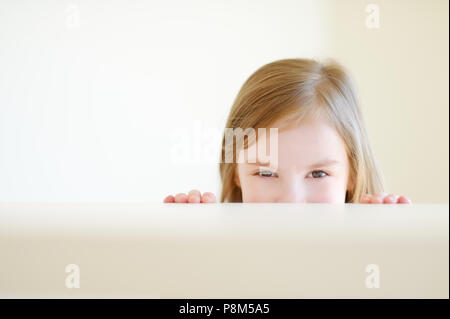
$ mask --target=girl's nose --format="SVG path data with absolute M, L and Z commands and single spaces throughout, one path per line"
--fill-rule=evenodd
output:
M 286 183 L 282 187 L 278 201 L 279 202 L 303 203 L 306 203 L 305 192 L 301 186 L 297 181 L 290 181 Z

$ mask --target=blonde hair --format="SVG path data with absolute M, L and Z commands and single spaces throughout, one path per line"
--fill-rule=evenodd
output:
M 286 123 L 285 127 L 290 127 L 301 124 L 303 120 L 314 119 L 325 116 L 344 140 L 350 165 L 350 179 L 352 187 L 346 192 L 345 203 L 358 203 L 364 193 L 376 194 L 384 191 L 384 183 L 382 174 L 376 162 L 368 137 L 355 88 L 346 70 L 332 59 L 323 64 L 311 59 L 283 59 L 266 64 L 253 73 L 245 82 L 234 101 L 225 128 L 267 128 L 277 123 Z M 228 148 L 224 134 L 222 141 L 222 152 L 219 170 L 222 182 L 221 202 L 242 202 L 242 192 L 235 179 L 237 174 L 236 154 L 240 151 L 235 149 L 233 162 L 224 162 L 225 153 Z M 231 143 L 233 151 L 237 146 L 233 138 Z M 244 149 L 250 145 L 247 138 L 244 143 Z

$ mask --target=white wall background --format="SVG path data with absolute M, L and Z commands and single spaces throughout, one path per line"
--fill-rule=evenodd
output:
M 405 195 L 417 203 L 449 202 L 449 0 L 379 0 L 375 1 L 359 0 L 330 0 L 326 7 L 330 12 L 331 24 L 329 47 L 326 52 L 336 58 L 351 70 L 358 86 L 369 135 L 377 158 L 384 173 L 388 192 Z M 361 27 L 369 14 L 363 9 L 370 3 L 377 4 L 379 16 L 378 28 L 367 28 Z
M 161 202 L 164 196 L 197 188 L 203 191 L 219 192 L 218 157 L 222 131 L 230 107 L 240 87 L 249 75 L 262 65 L 281 58 L 304 57 L 323 58 L 334 54 L 345 62 L 351 60 L 342 48 L 348 35 L 336 32 L 336 9 L 327 1 L 272 0 L 260 1 L 135 1 L 46 1 L 0 0 L 0 202 Z M 355 1 L 356 6 L 347 6 L 339 14 L 362 17 L 359 32 L 367 32 L 363 21 L 366 2 Z M 413 201 L 448 201 L 448 195 L 431 196 L 432 190 L 419 191 L 424 183 L 418 180 L 413 191 L 423 197 L 412 197 Z M 200 150 L 216 156 L 206 162 L 177 162 L 175 156 L 184 150 L 184 154 L 194 156 Z M 448 188 L 448 139 L 438 169 L 447 169 L 447 177 L 438 184 Z M 390 152 L 395 147 L 387 141 L 377 146 L 380 154 L 391 154 L 394 160 L 405 152 Z M 376 141 L 379 132 L 390 130 L 370 116 L 368 124 Z M 438 104 L 435 109 L 448 117 L 448 89 L 436 92 L 440 101 L 447 99 L 447 105 Z M 430 153 L 428 163 L 411 160 L 410 167 L 429 167 L 438 154 Z M 405 178 L 404 174 L 396 175 L 395 167 L 391 165 L 390 180 L 394 182 Z M 357 76 L 363 72 L 359 64 L 349 65 Z M 448 131 L 448 120 L 439 123 L 441 134 Z M 412 114 L 399 123 L 410 123 L 416 111 L 411 109 Z M 418 141 L 406 140 L 407 145 L 416 146 Z M 360 87 L 365 87 L 364 79 L 361 75 Z M 410 131 L 418 128 L 410 125 L 406 128 Z M 210 137 L 207 132 L 219 132 Z
M 221 137 L 208 142 L 216 148 L 217 157 L 207 165 L 199 163 L 185 165 L 171 161 L 174 146 L 181 145 L 174 139 L 179 129 L 185 129 L 186 144 L 195 137 L 196 129 L 223 128 L 228 111 L 240 87 L 248 76 L 259 67 L 273 60 L 286 57 L 311 56 L 321 52 L 323 22 L 314 1 L 124 1 L 33 1 L 1 0 L 0 8 L 0 202 L 161 202 L 164 195 L 196 189 L 218 192 L 219 180 L 217 164 Z

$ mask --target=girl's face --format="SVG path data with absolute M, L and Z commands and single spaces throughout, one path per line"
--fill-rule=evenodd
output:
M 243 202 L 287 202 L 310 203 L 345 203 L 346 190 L 350 188 L 349 175 L 350 170 L 344 142 L 334 129 L 324 121 L 307 122 L 295 128 L 286 130 L 278 130 L 278 160 L 275 166 L 268 163 L 259 163 L 256 155 L 256 162 L 247 158 L 247 154 L 257 154 L 257 146 L 254 142 L 248 150 L 244 150 L 246 162 L 237 164 L 237 175 L 235 179 L 237 185 L 241 187 Z M 266 138 L 267 155 L 269 151 L 270 139 L 268 133 Z

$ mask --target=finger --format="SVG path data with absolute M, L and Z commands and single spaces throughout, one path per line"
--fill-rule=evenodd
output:
M 370 203 L 373 204 L 379 204 L 383 203 L 383 198 L 384 198 L 383 194 L 378 194 L 373 196 L 372 195 Z
M 169 196 L 165 197 L 163 202 L 166 203 L 174 203 L 175 201 L 175 199 L 173 195 L 167 195 Z
M 384 196 L 383 203 L 386 204 L 392 204 L 397 202 L 397 199 L 395 195 L 391 194 L 390 194 L 385 197 Z
M 364 203 L 370 203 L 371 196 L 368 194 L 366 194 L 361 197 L 361 201 L 359 202 Z
M 175 202 L 178 203 L 187 203 L 188 201 L 188 196 L 186 194 L 182 193 L 178 193 L 175 197 Z
M 398 199 L 397 203 L 402 204 L 411 204 L 411 200 L 404 196 L 400 196 Z
M 201 193 L 197 190 L 191 190 L 188 194 L 188 202 L 191 203 L 200 203 L 201 201 Z
M 210 192 L 204 192 L 201 198 L 201 202 L 204 203 L 214 203 L 216 202 L 216 198 L 214 194 Z

